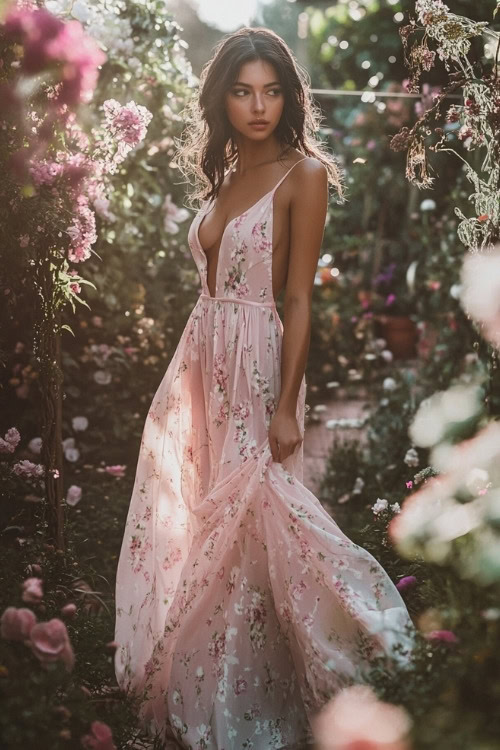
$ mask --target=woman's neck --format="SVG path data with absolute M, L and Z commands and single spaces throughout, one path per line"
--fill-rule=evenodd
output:
M 278 158 L 283 152 L 276 138 L 272 136 L 261 142 L 252 141 L 246 138 L 236 139 L 238 155 L 237 161 L 232 170 L 239 176 L 243 176 L 250 170 L 263 165 L 276 162 Z

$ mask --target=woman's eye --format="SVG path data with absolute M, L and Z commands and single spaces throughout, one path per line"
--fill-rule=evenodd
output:
M 233 90 L 233 95 L 238 96 L 243 95 L 247 93 L 245 90 Z
M 281 89 L 280 89 L 276 88 L 278 89 L 273 89 L 268 92 L 271 93 L 276 96 L 281 94 L 282 93 Z

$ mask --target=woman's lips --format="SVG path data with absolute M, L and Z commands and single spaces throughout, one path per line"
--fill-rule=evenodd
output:
M 269 122 L 265 121 L 267 122 L 251 122 L 249 123 L 250 127 L 251 127 L 258 130 L 262 130 L 267 128 L 269 124 Z

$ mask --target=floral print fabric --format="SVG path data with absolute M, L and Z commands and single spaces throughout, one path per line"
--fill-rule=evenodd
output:
M 205 208 L 197 214 L 189 231 L 190 246 L 199 271 L 203 290 L 192 312 L 146 418 L 117 573 L 116 592 L 116 673 L 119 686 L 141 695 L 141 723 L 192 750 L 223 750 L 301 748 L 312 742 L 310 719 L 340 687 L 361 681 L 373 655 L 390 654 L 395 644 L 402 650 L 395 658 L 408 661 L 412 650 L 411 622 L 402 598 L 382 567 L 367 551 L 351 542 L 302 482 L 302 445 L 282 464 L 273 461 L 267 434 L 280 394 L 280 368 L 283 327 L 272 298 L 272 213 L 274 193 L 280 184 L 225 228 L 219 253 L 215 298 L 210 296 L 206 278 L 206 258 L 197 233 Z M 302 379 L 296 417 L 303 433 L 306 383 Z

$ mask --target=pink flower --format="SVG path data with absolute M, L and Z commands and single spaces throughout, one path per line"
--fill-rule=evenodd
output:
M 98 721 L 94 721 L 91 725 L 91 734 L 84 735 L 81 739 L 81 743 L 85 750 L 116 750 L 116 747 L 113 741 L 111 729 L 105 723 Z
M 312 726 L 317 742 L 317 750 L 411 750 L 407 738 L 411 723 L 411 719 L 403 708 L 378 700 L 370 687 L 362 684 L 342 689 L 312 720 Z
M 413 587 L 417 582 L 416 576 L 405 576 L 396 584 L 396 588 L 401 592 Z
M 0 622 L 0 633 L 3 638 L 10 640 L 25 640 L 29 638 L 32 629 L 37 622 L 36 617 L 32 610 L 25 608 L 8 607 L 3 613 Z
M 392 293 L 388 295 L 385 302 L 385 305 L 388 306 L 392 305 L 395 301 L 397 296 Z
M 412 482 L 411 480 L 406 482 L 406 487 L 407 489 L 411 489 L 413 486 L 413 480 Z
M 45 469 L 43 465 L 39 464 L 35 464 L 27 460 L 23 460 L 16 463 L 12 468 L 13 473 L 24 478 L 40 478 L 45 474 Z
M 35 577 L 30 577 L 23 582 L 23 592 L 22 597 L 23 601 L 30 603 L 38 603 L 43 598 L 43 594 L 42 579 Z
M 109 99 L 103 103 L 102 108 L 104 110 L 108 127 L 114 135 L 118 135 L 128 144 L 132 147 L 137 145 L 146 135 L 147 127 L 153 116 L 144 106 L 138 105 L 133 101 L 129 101 L 127 104 L 122 106 L 117 100 Z
M 425 636 L 426 640 L 448 643 L 457 643 L 459 639 L 457 637 L 452 631 L 446 630 L 435 630 L 428 632 Z
M 61 608 L 61 613 L 63 616 L 71 618 L 76 614 L 77 610 L 76 604 L 72 603 L 68 603 Z
M 74 283 L 70 283 L 69 287 L 74 294 L 80 294 L 81 292 L 81 285 L 76 282 L 72 282 Z
M 30 646 L 34 654 L 39 660 L 43 666 L 59 661 L 64 663 L 68 672 L 73 668 L 75 659 L 66 626 L 59 618 L 54 618 L 46 622 L 38 623 L 32 628 L 28 645 Z
M 125 475 L 126 465 L 110 465 L 112 466 L 107 466 L 105 467 L 105 471 L 113 476 L 118 477 L 122 477 Z
M 0 453 L 13 453 L 15 449 L 20 441 L 20 433 L 15 427 L 11 427 L 5 434 L 3 439 L 0 438 Z

